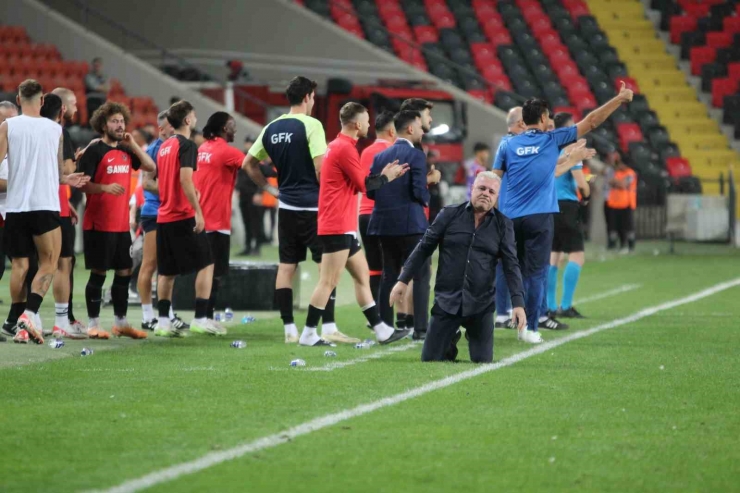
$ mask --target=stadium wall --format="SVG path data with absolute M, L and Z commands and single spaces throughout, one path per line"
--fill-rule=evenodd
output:
M 282 65 L 280 59 L 297 58 L 320 59 L 315 71 L 302 73 L 323 82 L 326 78 L 327 66 L 341 68 L 348 72 L 345 77 L 357 83 L 368 83 L 368 67 L 385 67 L 376 72 L 376 78 L 411 79 L 433 81 L 437 87 L 450 93 L 457 99 L 467 103 L 468 137 L 465 143 L 466 151 L 470 153 L 475 142 L 479 141 L 494 144 L 506 131 L 504 112 L 472 97 L 465 92 L 403 62 L 399 59 L 348 33 L 339 27 L 289 0 L 226 0 L 207 6 L 198 0 L 180 0 L 174 8 L 172 2 L 153 2 L 146 0 L 129 0 L 125 2 L 90 3 L 91 7 L 100 10 L 130 31 L 162 47 L 182 53 L 194 50 L 202 52 L 217 51 L 233 51 L 255 54 L 260 61 L 273 54 L 275 60 L 274 65 Z M 46 5 L 81 23 L 101 36 L 129 51 L 151 51 L 152 46 L 147 46 L 121 34 L 119 29 L 101 22 L 86 22 L 80 0 L 43 0 Z M 258 79 L 271 80 L 282 72 L 285 82 L 293 75 L 259 63 L 251 63 L 248 56 L 244 61 L 245 67 Z M 311 64 L 297 64 L 296 69 L 306 71 Z

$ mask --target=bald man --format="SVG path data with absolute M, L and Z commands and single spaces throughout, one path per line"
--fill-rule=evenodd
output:
M 510 294 L 503 270 L 502 264 L 498 262 L 496 277 L 496 309 L 495 328 L 511 328 L 511 305 Z M 500 149 L 502 144 L 511 137 L 520 134 L 526 129 L 522 117 L 522 106 L 516 106 L 508 112 L 506 120 L 508 132 L 502 139 L 498 149 Z M 502 179 L 498 200 L 498 204 L 503 203 L 506 192 L 506 176 L 505 173 Z

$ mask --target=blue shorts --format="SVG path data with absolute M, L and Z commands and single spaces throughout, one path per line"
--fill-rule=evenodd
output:
M 553 214 L 548 213 L 525 216 L 513 219 L 513 223 L 518 257 L 522 276 L 526 278 L 537 274 L 548 266 L 554 233 L 554 223 Z

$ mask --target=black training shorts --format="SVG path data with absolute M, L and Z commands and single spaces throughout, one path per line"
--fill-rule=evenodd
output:
M 581 218 L 580 203 L 575 201 L 558 201 L 560 212 L 554 215 L 554 234 L 552 246 L 552 251 L 570 253 L 584 251 L 584 237 Z
M 205 232 L 195 233 L 195 218 L 191 218 L 183 220 L 158 224 L 157 235 L 157 255 L 158 271 L 160 275 L 171 276 L 186 274 L 199 271 L 213 263 L 208 239 Z
M 317 263 L 321 262 L 322 251 L 317 238 L 317 211 L 297 211 L 280 208 L 278 212 L 278 225 L 279 255 L 280 263 L 289 264 L 298 264 L 306 259 L 307 249 L 311 250 L 312 260 Z
M 130 232 L 111 232 L 91 230 L 87 230 L 83 232 L 83 239 L 85 262 L 86 269 L 103 271 L 114 270 L 118 271 L 123 270 L 132 269 L 133 265 L 132 254 L 132 240 Z

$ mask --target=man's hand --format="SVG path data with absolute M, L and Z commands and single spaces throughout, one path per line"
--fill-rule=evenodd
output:
M 204 218 L 201 211 L 197 211 L 196 214 L 195 219 L 196 225 L 195 223 L 194 231 L 198 234 L 200 233 L 204 230 L 205 226 Z
M 585 143 L 582 145 L 576 146 L 576 148 L 572 151 L 571 156 L 576 161 L 582 161 L 586 159 L 590 159 L 596 155 L 596 151 L 594 149 L 586 148 Z
M 85 185 L 90 181 L 90 177 L 85 175 L 86 174 L 79 172 L 81 173 L 74 173 L 67 175 L 63 176 L 64 184 L 65 184 L 75 188 L 81 188 Z
M 126 132 L 122 141 L 123 144 L 130 147 L 135 147 L 133 146 L 137 145 L 131 133 Z
M 261 193 L 258 193 L 253 195 L 252 201 L 253 205 L 258 206 L 262 206 L 263 204 L 263 197 Z
M 79 217 L 77 212 L 70 202 L 69 206 L 70 208 L 70 217 L 71 223 L 72 225 L 76 225 L 79 221 Z
M 111 184 L 101 185 L 103 192 L 118 196 L 122 195 L 125 191 L 125 187 L 116 183 Z
M 512 325 L 520 331 L 526 329 L 527 324 L 527 320 L 526 315 L 524 308 L 519 307 L 515 307 L 512 311 Z
M 200 202 L 201 194 L 200 192 L 196 187 L 195 192 L 197 201 Z
M 618 95 L 620 99 L 623 103 L 628 103 L 632 101 L 633 97 L 633 91 L 631 90 L 626 88 L 626 85 L 624 81 L 621 82 L 621 87 Z
M 438 169 L 437 171 L 434 165 L 431 165 L 431 169 L 430 170 L 427 174 L 427 185 L 439 183 L 441 179 L 441 173 Z
M 135 231 L 137 226 L 136 219 L 135 215 L 133 216 L 130 215 L 129 220 L 129 225 L 131 230 Z
M 390 306 L 394 306 L 396 302 L 400 301 L 404 299 L 407 287 L 407 284 L 403 283 L 399 281 L 395 285 L 392 290 L 390 294 Z
M 400 164 L 398 160 L 395 160 L 385 166 L 381 173 L 382 175 L 386 176 L 389 182 L 390 182 L 406 173 L 408 171 L 409 167 L 408 163 Z

